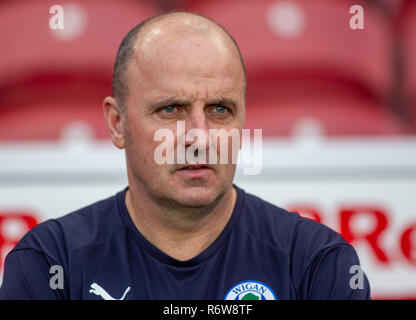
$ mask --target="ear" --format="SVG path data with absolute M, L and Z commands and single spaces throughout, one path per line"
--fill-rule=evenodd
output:
M 112 142 L 117 148 L 122 149 L 125 147 L 125 141 L 123 133 L 123 124 L 121 111 L 116 100 L 112 97 L 106 97 L 103 102 L 103 106 L 104 116 L 111 135 Z

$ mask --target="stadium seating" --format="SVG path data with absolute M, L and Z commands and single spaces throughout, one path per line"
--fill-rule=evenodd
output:
M 404 83 L 404 93 L 406 97 L 406 100 L 413 127 L 413 132 L 416 133 L 416 1 L 406 1 L 401 14 L 398 19 L 403 46 L 403 55 L 404 61 L 403 65 Z
M 328 135 L 374 135 L 401 134 L 404 126 L 387 106 L 392 83 L 391 48 L 391 28 L 375 8 L 362 1 L 353 2 L 365 8 L 365 30 L 352 30 L 349 26 L 351 3 L 341 0 L 188 0 L 184 9 L 201 13 L 217 21 L 229 30 L 239 44 L 245 61 L 249 80 L 247 100 L 247 128 L 262 128 L 265 135 L 289 135 L 303 118 L 316 120 Z M 108 138 L 107 129 L 103 120 L 101 108 L 102 97 L 111 93 L 111 74 L 117 48 L 125 32 L 142 20 L 160 12 L 153 2 L 142 0 L 98 0 L 62 2 L 65 13 L 65 29 L 51 30 L 49 24 L 51 17 L 50 8 L 57 3 L 49 0 L 39 1 L 21 0 L 0 2 L 0 31 L 3 51 L 0 63 L 0 139 L 57 139 L 73 123 L 81 123 L 90 127 L 93 137 Z M 407 93 L 414 96 L 416 67 L 407 67 Z M 414 54 L 414 30 L 414 18 L 409 20 L 409 30 L 406 34 L 408 54 Z M 62 111 L 70 105 L 72 110 Z
M 26 139 L 57 139 L 67 125 L 81 121 L 90 128 L 95 138 L 108 138 L 101 107 L 103 96 L 111 94 L 111 76 L 117 49 L 127 31 L 144 19 L 154 15 L 159 12 L 152 2 L 132 0 L 121 1 L 111 0 L 67 1 L 43 1 L 22 0 L 18 1 L 1 1 L 0 6 L 0 37 L 2 41 L 2 58 L 0 62 L 0 140 Z M 51 7 L 58 4 L 62 6 L 64 14 L 64 29 L 51 30 L 50 23 L 57 11 L 50 11 Z
M 249 102 L 247 108 L 245 128 L 252 129 L 263 128 L 263 135 L 268 136 L 285 136 L 289 135 L 298 136 L 367 136 L 371 135 L 384 136 L 388 136 L 404 132 L 405 128 L 399 121 L 390 116 L 390 112 L 372 101 L 359 100 L 353 100 L 346 97 L 343 101 L 338 98 L 332 101 L 329 99 L 313 100 L 312 103 L 308 98 L 300 99 L 294 99 L 288 96 L 288 99 L 274 99 Z
M 375 5 L 371 7 L 362 1 L 353 2 L 364 7 L 365 17 L 363 30 L 351 30 L 349 22 L 354 14 L 350 13 L 351 2 L 338 0 L 254 0 L 202 0 L 190 1 L 187 9 L 207 16 L 223 25 L 233 36 L 239 44 L 246 65 L 248 77 L 247 126 L 260 126 L 266 134 L 290 135 L 290 125 L 303 117 L 314 117 L 326 128 L 325 132 L 332 135 L 359 135 L 400 134 L 404 127 L 387 106 L 392 81 L 391 62 L 392 32 Z

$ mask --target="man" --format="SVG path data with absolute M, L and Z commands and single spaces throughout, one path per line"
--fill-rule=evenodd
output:
M 246 193 L 233 184 L 236 163 L 196 165 L 175 163 L 158 164 L 154 157 L 154 149 L 161 143 L 155 140 L 156 130 L 164 128 L 176 133 L 178 121 L 184 121 L 186 133 L 195 128 L 207 134 L 210 129 L 242 130 L 245 110 L 246 75 L 238 47 L 229 34 L 214 22 L 195 14 L 179 12 L 155 17 L 134 28 L 125 38 L 120 46 L 114 71 L 113 84 L 114 97 L 106 97 L 102 105 L 114 146 L 125 149 L 129 186 L 114 196 L 57 219 L 47 221 L 32 229 L 7 256 L 0 297 L 12 299 L 299 299 L 369 299 L 370 289 L 365 275 L 355 283 L 350 270 L 360 265 L 355 250 L 335 232 L 316 222 L 302 218 Z M 63 284 L 55 285 L 51 269 L 63 272 Z M 196 153 L 205 151 L 212 145 L 199 143 Z M 189 148 L 194 141 L 188 138 L 183 148 Z M 175 149 L 179 148 L 179 138 L 175 138 Z

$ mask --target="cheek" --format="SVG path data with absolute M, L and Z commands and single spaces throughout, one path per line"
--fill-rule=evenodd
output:
M 141 128 L 136 127 L 134 130 L 128 130 L 128 134 L 126 136 L 126 154 L 130 163 L 134 162 L 136 167 L 142 167 L 146 168 L 155 166 L 157 165 L 154 159 L 154 151 L 156 147 L 160 142 L 154 141 L 154 131 L 149 129 Z
M 218 163 L 225 164 L 231 164 L 236 165 L 238 158 L 238 154 L 241 147 L 241 131 L 235 128 L 232 128 L 223 132 L 219 131 L 210 136 L 210 146 L 217 155 Z M 211 142 L 216 140 L 216 144 Z

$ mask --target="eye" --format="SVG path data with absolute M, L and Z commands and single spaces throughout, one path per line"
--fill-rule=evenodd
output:
M 225 106 L 222 104 L 212 104 L 207 110 L 207 115 L 208 115 L 214 119 L 221 120 L 222 120 L 228 119 L 234 115 L 233 110 L 229 107 Z
M 169 114 L 174 112 L 176 109 L 176 107 L 174 106 L 165 106 L 167 107 L 163 107 L 162 110 L 167 113 Z
M 217 113 L 222 114 L 226 113 L 230 109 L 224 106 L 219 105 L 214 107 L 214 111 Z
M 178 113 L 180 109 L 175 105 L 170 105 L 168 106 L 161 107 L 156 111 L 158 112 L 160 116 L 165 117 L 169 117 L 176 116 Z

